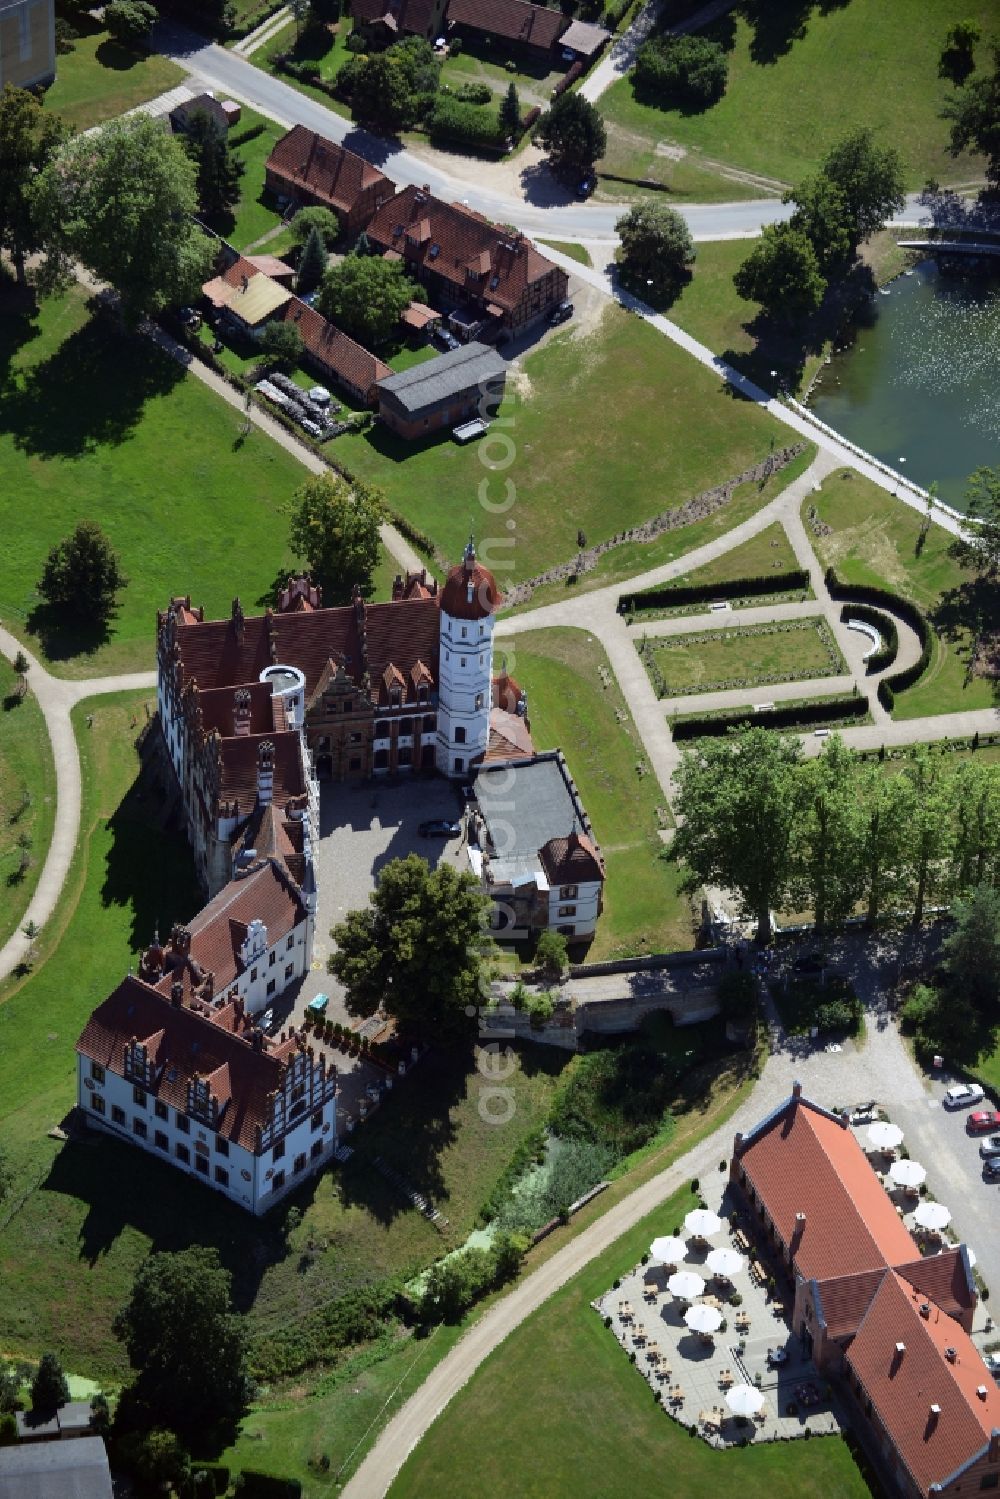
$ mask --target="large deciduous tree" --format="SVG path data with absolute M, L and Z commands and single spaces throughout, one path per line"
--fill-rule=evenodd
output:
M 966 509 L 973 522 L 952 545 L 951 551 L 961 564 L 991 580 L 1000 579 L 1000 467 L 981 467 L 971 475 L 966 493 Z
M 877 145 L 870 129 L 864 128 L 851 133 L 833 147 L 822 164 L 822 174 L 840 189 L 846 202 L 852 225 L 853 248 L 884 227 L 886 221 L 902 208 L 905 198 L 902 157 L 894 147 Z
M 366 344 L 381 343 L 393 333 L 403 312 L 412 300 L 426 300 L 426 293 L 407 278 L 402 264 L 377 257 L 352 254 L 326 272 L 317 295 L 316 306 L 325 317 L 350 336 Z
M 703 111 L 720 100 L 725 93 L 728 70 L 726 54 L 720 43 L 703 36 L 693 35 L 667 36 L 656 37 L 644 43 L 637 54 L 633 78 L 637 95 L 663 108 L 676 108 L 689 113 Z
M 803 182 L 784 196 L 783 201 L 795 203 L 796 207 L 790 222 L 805 234 L 813 248 L 821 274 L 827 276 L 836 268 L 845 264 L 852 257 L 854 230 L 850 207 L 842 190 L 832 179 L 821 173 Z
M 355 482 L 353 489 L 337 474 L 325 472 L 306 481 L 295 494 L 289 540 L 293 553 L 306 564 L 313 579 L 323 587 L 325 602 L 329 605 L 347 603 L 356 584 L 365 593 L 370 592 L 372 575 L 379 559 L 380 527 L 384 512 L 381 493 Z
M 113 120 L 92 134 L 75 138 L 59 148 L 37 179 L 37 203 L 51 278 L 67 271 L 69 261 L 77 260 L 118 292 L 126 321 L 136 322 L 143 312 L 194 299 L 209 273 L 213 257 L 213 244 L 190 218 L 197 206 L 195 166 L 179 142 L 164 133 L 159 123 L 142 114 Z
M 787 222 L 766 226 L 753 249 L 732 277 L 739 296 L 759 303 L 766 314 L 776 323 L 791 325 L 814 312 L 822 300 L 825 284 L 814 249 L 807 235 L 799 228 Z
M 311 206 L 299 210 L 291 221 L 290 230 L 293 241 L 298 247 L 304 247 L 314 227 L 318 230 L 326 248 L 331 248 L 340 237 L 340 223 L 335 213 L 320 206 Z
M 898 778 L 900 794 L 907 799 L 902 823 L 903 833 L 901 872 L 906 874 L 906 903 L 912 907 L 914 925 L 920 925 L 928 902 L 943 898 L 947 891 L 950 860 L 954 835 L 953 778 L 948 774 L 942 756 L 933 754 L 927 745 L 919 745 Z
M 35 178 L 66 138 L 66 131 L 59 117 L 44 109 L 32 93 L 7 84 L 0 95 L 0 249 L 10 253 L 18 283 L 25 284 L 25 259 L 43 246 L 43 233 L 32 189 Z
M 157 1253 L 148 1257 L 137 1272 L 128 1302 L 115 1318 L 114 1329 L 137 1376 L 130 1395 L 139 1408 L 182 1436 L 204 1438 L 206 1431 L 218 1425 L 232 1426 L 246 1410 L 250 1390 L 245 1324 L 231 1306 L 231 1278 L 214 1248 L 193 1247 L 177 1253 Z
M 976 887 L 968 899 L 957 903 L 954 909 L 955 927 L 942 944 L 943 963 L 951 986 L 993 1024 L 1000 1018 L 1000 889 L 984 884 Z
M 482 956 L 489 903 L 476 878 L 445 863 L 431 870 L 424 860 L 413 854 L 386 864 L 366 907 L 351 912 L 331 933 L 336 949 L 328 961 L 329 969 L 345 986 L 349 1013 L 367 1018 L 381 1008 L 397 1019 L 404 1030 L 444 1043 L 465 1040 L 475 1033 L 477 1009 L 482 999 Z
M 967 150 L 977 151 L 986 158 L 986 176 L 993 186 L 1000 186 L 1000 45 L 993 48 L 993 69 L 968 84 L 958 95 L 945 106 L 945 116 L 951 120 L 950 152 L 954 157 Z
M 96 522 L 85 520 L 78 523 L 71 535 L 52 548 L 48 555 L 37 590 L 49 605 L 62 615 L 89 624 L 105 625 L 114 612 L 119 592 L 127 585 L 128 579 L 122 570 L 119 559 L 110 542 Z
M 671 846 L 671 856 L 688 867 L 687 886 L 713 885 L 735 892 L 757 925 L 757 941 L 765 944 L 771 938 L 771 912 L 785 905 L 793 872 L 792 848 L 796 821 L 796 773 L 802 755 L 797 741 L 764 729 L 747 728 L 723 741 L 709 741 L 684 755 L 676 777 L 679 826 Z
M 859 766 L 857 756 L 845 746 L 840 736 L 832 737 L 821 756 L 804 763 L 798 774 L 799 803 L 794 851 L 795 859 L 795 881 L 799 890 L 795 903 L 813 911 L 818 930 L 851 915 L 864 881 L 865 820 L 858 794 Z
M 567 92 L 557 99 L 543 115 L 535 129 L 534 138 L 548 154 L 550 166 L 556 175 L 576 183 L 592 171 L 595 163 L 605 154 L 607 140 L 604 122 L 597 108 L 578 93 Z
M 686 222 L 675 209 L 656 203 L 639 203 L 628 211 L 615 225 L 620 241 L 619 263 L 623 282 L 644 296 L 648 295 L 659 301 L 675 297 L 690 275 L 689 268 L 696 256 L 695 246 Z
M 440 65 L 429 43 L 423 38 L 414 36 L 393 44 L 383 52 L 356 56 L 343 68 L 339 81 L 350 99 L 352 112 L 356 119 L 382 130 L 396 130 L 411 127 L 422 112 L 432 101 L 438 86 Z
M 975 48 L 981 37 L 980 27 L 970 19 L 956 23 L 948 30 L 939 61 L 939 75 L 961 88 L 975 69 Z
M 125 46 L 135 49 L 144 47 L 158 18 L 157 8 L 145 0 L 112 0 L 104 9 L 105 23 L 112 36 Z
M 205 110 L 197 110 L 188 119 L 184 147 L 196 168 L 196 193 L 200 208 L 208 217 L 216 216 L 235 206 L 240 199 L 240 182 L 245 170 L 244 163 L 231 154 L 225 131 L 217 119 Z

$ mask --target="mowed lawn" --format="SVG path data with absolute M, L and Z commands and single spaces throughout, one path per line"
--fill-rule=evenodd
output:
M 605 906 L 588 959 L 690 948 L 694 933 L 689 899 L 680 892 L 678 867 L 665 862 L 659 828 L 669 821 L 661 788 L 651 769 L 640 775 L 637 766 L 644 758 L 641 741 L 601 644 L 581 629 L 549 629 L 498 639 L 498 649 L 506 655 L 508 669 L 527 693 L 532 736 L 537 749 L 562 748 L 607 861 Z
M 51 749 L 42 713 L 32 692 L 21 697 L 17 675 L 6 660 L 0 657 L 0 893 L 0 946 L 5 942 L 18 925 L 35 890 L 50 841 L 55 812 L 55 773 Z M 28 840 L 29 867 L 21 877 L 22 840 Z
M 552 564 L 573 559 L 581 528 L 591 544 L 613 536 L 736 475 L 767 455 L 772 437 L 781 445 L 787 434 L 766 412 L 728 393 L 717 377 L 644 322 L 610 305 L 596 329 L 580 337 L 569 327 L 520 359 L 520 370 L 511 369 L 496 429 L 479 442 L 460 447 L 448 434 L 421 444 L 402 441 L 381 426 L 337 439 L 336 456 L 362 478 L 384 488 L 393 506 L 432 538 L 448 557 L 458 557 L 471 530 L 502 583 L 529 578 Z
M 963 182 L 982 175 L 982 161 L 968 156 L 954 160 L 947 154 L 948 124 L 939 117 L 951 87 L 937 77 L 939 55 L 948 27 L 968 17 L 980 25 L 984 38 L 978 53 L 984 67 L 988 59 L 987 39 L 996 32 L 994 0 L 924 0 L 918 5 L 890 0 L 852 0 L 835 6 L 774 4 L 753 7 L 762 19 L 752 26 L 740 16 L 720 22 L 715 34 L 730 40 L 728 91 L 720 102 L 700 115 L 660 109 L 635 101 L 630 78 L 615 83 L 600 103 L 610 124 L 640 140 L 675 143 L 689 153 L 679 165 L 692 167 L 711 160 L 793 185 L 814 170 L 830 147 L 853 128 L 870 125 L 878 140 L 898 147 L 903 157 L 909 189 L 917 189 L 932 174 L 944 182 Z
M 103 319 L 91 319 L 83 292 L 76 288 L 66 296 L 44 301 L 36 318 L 0 317 L 0 519 L 5 537 L 5 564 L 0 581 L 0 617 L 18 634 L 35 625 L 44 631 L 31 645 L 46 650 L 57 670 L 77 675 L 149 668 L 154 665 L 156 612 L 175 594 L 189 594 L 213 618 L 227 613 L 237 593 L 248 611 L 262 604 L 272 581 L 289 563 L 286 506 L 306 472 L 296 459 L 256 429 L 241 439 L 241 414 L 140 337 L 125 338 Z M 48 551 L 84 517 L 99 522 L 118 551 L 129 580 L 107 644 L 94 637 L 64 637 L 33 613 L 40 602 L 35 591 Z
M 845 1442 L 840 1437 L 762 1444 L 721 1452 L 690 1434 L 653 1401 L 649 1386 L 589 1303 L 636 1263 L 655 1235 L 672 1232 L 693 1200 L 686 1188 L 673 1196 L 570 1281 L 510 1335 L 457 1394 L 408 1459 L 389 1491 L 390 1499 L 469 1499 L 494 1489 L 524 1499 L 607 1499 L 611 1496 L 671 1493 L 686 1499 L 713 1499 L 729 1494 L 744 1499 L 868 1499 L 870 1492 Z
M 810 509 L 814 504 L 819 519 L 832 529 L 829 535 L 810 537 L 822 562 L 834 565 L 845 581 L 888 587 L 914 600 L 930 617 L 935 629 L 933 654 L 927 671 L 914 687 L 896 696 L 893 717 L 906 718 L 993 707 L 997 701 L 997 682 L 967 674 L 972 635 L 966 612 L 953 606 L 954 593 L 973 578 L 948 555 L 952 537 L 940 527 L 932 526 L 922 550 L 917 549 L 922 520 L 918 513 L 860 475 L 845 469 L 826 477 L 820 492 L 809 497 L 802 507 L 807 526 Z
M 44 94 L 46 108 L 61 116 L 66 123 L 81 131 L 110 119 L 179 85 L 185 76 L 183 69 L 164 57 L 132 51 L 114 40 L 99 26 L 74 42 L 72 53 L 56 56 L 57 74 L 55 82 Z M 75 24 L 81 31 L 93 24 L 85 12 Z
M 643 656 L 655 687 L 666 697 L 817 677 L 848 670 L 825 625 L 818 618 L 789 622 L 780 626 L 713 632 L 690 637 L 648 639 Z

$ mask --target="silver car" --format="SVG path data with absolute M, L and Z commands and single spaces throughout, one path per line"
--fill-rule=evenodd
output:
M 980 1156 L 985 1159 L 996 1157 L 1000 1157 L 1000 1133 L 996 1133 L 985 1138 L 981 1143 L 979 1149 Z

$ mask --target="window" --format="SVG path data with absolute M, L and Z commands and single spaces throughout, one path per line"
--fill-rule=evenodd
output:
M 375 752 L 374 761 L 374 769 L 384 769 L 388 767 L 389 761 L 389 752 L 383 748 Z
M 147 1105 L 147 1096 L 145 1090 L 137 1086 L 133 1086 L 133 1100 L 136 1105 L 145 1108 Z
M 294 974 L 294 963 L 290 963 L 285 966 L 284 975 L 285 980 L 291 979 Z
M 274 966 L 276 959 L 276 951 L 271 951 L 268 958 L 268 966 Z
M 91 1109 L 103 1116 L 106 1110 L 106 1106 L 104 1097 L 98 1094 L 92 1093 L 89 1100 Z
M 168 1119 L 168 1109 L 166 1104 L 158 1100 L 154 1101 L 154 1112 L 156 1117 L 162 1120 Z
M 466 730 L 464 726 L 457 726 L 455 730 L 455 742 L 458 744 L 462 744 L 466 743 Z
M 465 625 L 462 625 L 460 633 L 462 639 L 467 639 L 467 629 Z
M 223 1137 L 216 1135 L 215 1140 L 215 1148 L 218 1154 L 225 1156 L 229 1156 L 229 1142 Z
M 568 885 L 560 887 L 560 899 L 565 900 L 573 900 L 577 898 L 578 892 L 578 886 L 574 885 Z
M 90 1073 L 91 1079 L 98 1084 L 103 1084 L 105 1081 L 105 1071 L 103 1067 L 95 1062 L 91 1062 Z
M 413 720 L 409 718 L 405 718 L 399 721 L 399 734 L 405 736 L 412 735 L 413 729 Z
M 216 1183 L 225 1188 L 229 1187 L 229 1172 L 222 1168 L 216 1165 L 214 1173 Z
M 304 1151 L 295 1157 L 293 1168 L 294 1173 L 300 1173 L 305 1169 L 307 1162 L 307 1157 Z
M 169 1152 L 169 1144 L 167 1135 L 164 1132 L 156 1130 L 154 1134 L 154 1143 L 157 1148 L 165 1152 Z
M 351 713 L 353 710 L 353 700 L 349 699 L 344 701 L 343 710 L 346 713 Z
M 376 738 L 383 738 L 389 736 L 389 721 L 385 720 L 378 720 L 375 724 L 374 734 Z
M 200 1155 L 196 1155 L 195 1160 L 196 1169 L 202 1174 L 207 1176 L 209 1173 L 209 1162 L 207 1157 Z
M 190 1153 L 188 1147 L 181 1143 L 175 1145 L 175 1155 L 178 1160 L 185 1164 L 190 1164 Z
M 277 1143 L 273 1148 L 272 1153 L 272 1162 L 275 1162 L 283 1157 L 285 1152 L 285 1142 L 282 1140 Z
M 460 667 L 465 669 L 466 665 L 466 657 L 461 657 L 460 660 Z
M 258 971 L 256 967 L 251 970 L 250 977 L 251 982 L 256 982 L 258 975 Z
M 481 693 L 477 693 L 475 699 L 475 708 L 478 710 L 482 709 L 484 705 L 484 695 Z
M 412 765 L 412 749 L 408 746 L 400 749 L 398 753 L 398 764 L 400 767 Z
M 323 1140 L 317 1140 L 312 1145 L 310 1149 L 310 1158 L 315 1160 L 322 1154 L 324 1147 Z
M 294 945 L 294 934 L 290 934 L 287 938 L 286 943 L 286 951 L 290 951 Z
M 285 1180 L 285 1172 L 282 1170 L 275 1173 L 273 1179 L 272 1188 L 275 1192 L 279 1190 L 284 1186 Z
M 316 1109 L 311 1116 L 311 1128 L 314 1132 L 322 1127 L 322 1109 Z
M 434 715 L 428 715 L 423 718 L 423 733 L 433 733 L 436 728 L 436 719 Z
M 987 1473 L 982 1476 L 980 1480 L 980 1490 L 986 1490 L 997 1489 L 1000 1485 L 1000 1473 Z
M 461 758 L 456 758 L 454 762 L 454 769 L 456 773 L 460 773 L 464 771 L 464 760 Z
M 134 1116 L 133 1121 L 133 1132 L 139 1139 L 147 1139 L 147 1126 L 145 1120 Z
M 567 917 L 576 915 L 576 908 L 572 905 L 563 905 L 558 908 L 558 917 Z
M 176 1126 L 179 1131 L 186 1134 L 190 1133 L 190 1123 L 186 1116 L 179 1111 L 176 1111 L 175 1118 Z
M 124 1126 L 126 1122 L 125 1112 L 120 1106 L 114 1105 L 111 1112 L 112 1123 Z
M 272 979 L 267 983 L 266 992 L 267 996 L 270 996 L 274 994 L 276 990 L 276 980 Z

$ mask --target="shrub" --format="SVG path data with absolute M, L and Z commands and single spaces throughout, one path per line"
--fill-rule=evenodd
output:
M 833 999 L 820 1004 L 815 1011 L 816 1023 L 820 1031 L 853 1031 L 856 1027 L 859 1016 L 859 1004 L 845 999 Z
M 756 1015 L 758 1003 L 758 988 L 757 981 L 751 973 L 739 970 L 730 970 L 723 974 L 717 987 L 716 994 L 723 1015 L 728 1018 L 739 1019 L 747 1019 Z M 725 1169 L 725 1161 L 721 1169 Z
M 530 109 L 521 122 L 521 128 L 522 132 L 527 132 L 533 127 L 540 117 L 542 112 L 540 106 L 535 106 Z
M 897 627 L 890 616 L 863 603 L 848 603 L 843 606 L 840 617 L 844 623 L 854 620 L 869 624 L 878 630 L 884 643 L 866 660 L 865 667 L 866 675 L 875 675 L 890 666 L 897 656 L 899 644 Z
M 299 1499 L 302 1494 L 302 1486 L 300 1480 L 279 1478 L 249 1469 L 244 1469 L 236 1480 L 236 1493 L 244 1499 Z
M 747 576 L 718 583 L 663 585 L 629 595 L 620 595 L 617 607 L 620 614 L 632 614 L 695 603 L 805 589 L 810 581 L 808 572 L 803 569 L 792 569 L 779 573 Z
M 3 1412 L 0 1416 L 0 1447 L 16 1445 L 18 1441 L 16 1417 L 13 1412 Z
M 494 98 L 493 90 L 486 84 L 471 81 L 462 84 L 453 91 L 453 96 L 458 102 L 480 106 L 490 104 Z
M 532 1029 L 541 1029 L 551 1019 L 555 1009 L 555 1002 L 551 993 L 543 990 L 530 996 L 526 1006 Z
M 449 42 L 449 51 L 451 56 L 457 56 L 462 52 L 463 46 L 463 39 L 460 37 L 456 37 Z
M 719 43 L 702 36 L 658 36 L 644 43 L 639 50 L 633 75 L 634 88 L 637 96 L 662 108 L 676 107 L 687 112 L 703 111 L 718 101 L 725 92 L 728 68 L 725 52 Z
M 732 728 L 750 724 L 776 729 L 842 721 L 864 717 L 869 712 L 869 700 L 863 694 L 833 698 L 794 705 L 778 706 L 763 713 L 750 710 L 735 710 L 725 713 L 689 716 L 671 723 L 671 733 L 675 740 L 723 736 Z
M 535 957 L 538 966 L 546 978 L 552 981 L 558 980 L 569 967 L 569 963 L 566 937 L 561 933 L 551 930 L 545 930 L 540 935 L 536 944 Z
M 832 598 L 853 603 L 865 603 L 886 608 L 902 617 L 914 630 L 921 642 L 921 652 L 916 663 L 882 680 L 878 687 L 879 700 L 887 711 L 892 711 L 896 694 L 915 684 L 926 670 L 931 658 L 933 637 L 929 623 L 922 611 L 910 600 L 885 589 L 869 585 L 846 585 L 838 577 L 831 566 L 826 572 L 826 583 Z
M 438 96 L 426 122 L 428 132 L 432 139 L 451 140 L 474 148 L 490 150 L 503 150 L 506 138 L 496 111 L 473 103 L 463 102 L 454 96 Z
M 583 73 L 584 67 L 583 62 L 577 61 L 572 64 L 565 75 L 558 81 L 553 90 L 553 98 L 559 97 L 570 88 Z
M 236 132 L 230 133 L 227 138 L 229 149 L 235 149 L 246 144 L 262 135 L 267 127 L 266 122 L 261 121 Z

